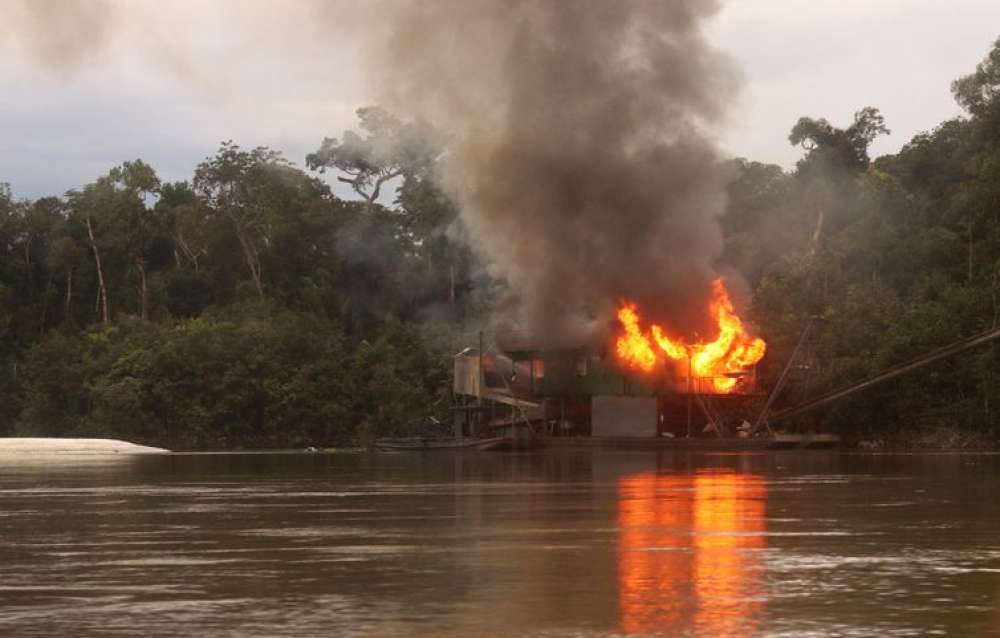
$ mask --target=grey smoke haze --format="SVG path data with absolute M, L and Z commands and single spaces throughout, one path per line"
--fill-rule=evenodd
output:
M 478 248 L 511 285 L 506 320 L 541 337 L 577 342 L 589 331 L 607 326 L 619 297 L 632 298 L 657 317 L 689 331 L 697 327 L 701 309 L 722 243 L 715 220 L 724 208 L 724 176 L 719 169 L 719 153 L 701 128 L 718 120 L 734 96 L 736 72 L 727 58 L 709 46 L 700 29 L 720 8 L 715 0 L 656 1 L 642 0 L 552 2 L 541 0 L 462 0 L 370 2 L 346 13 L 344 3 L 302 2 L 290 4 L 255 0 L 238 5 L 215 5 L 216 20 L 239 28 L 218 34 L 234 53 L 264 41 L 286 43 L 324 33 L 333 41 L 357 36 L 365 44 L 367 76 L 379 101 L 398 114 L 431 122 L 451 139 L 445 175 Z M 98 0 L 91 2 L 41 2 L 14 0 L 9 38 L 45 66 L 65 74 L 96 63 L 115 46 L 151 61 L 179 81 L 204 92 L 225 94 L 225 83 L 214 70 L 211 52 L 199 58 L 156 19 L 156 4 Z
M 83 185 L 123 160 L 142 156 L 167 180 L 190 178 L 190 169 L 223 139 L 273 146 L 299 162 L 324 136 L 355 125 L 354 109 L 378 101 L 367 80 L 376 79 L 383 96 L 418 97 L 409 113 L 456 116 L 442 128 L 459 133 L 486 131 L 467 156 L 486 162 L 490 139 L 514 133 L 531 141 L 533 127 L 546 126 L 544 138 L 528 161 L 516 164 L 517 145 L 498 146 L 495 164 L 526 193 L 510 195 L 499 182 L 468 181 L 461 170 L 451 171 L 451 185 L 467 205 L 484 250 L 514 279 L 537 269 L 547 275 L 522 289 L 535 316 L 549 308 L 583 307 L 578 317 L 606 315 L 603 286 L 617 281 L 613 266 L 650 261 L 604 249 L 616 233 L 634 238 L 636 252 L 646 255 L 668 229 L 673 237 L 658 259 L 710 272 L 711 237 L 675 231 L 676 221 L 627 226 L 636 212 L 608 206 L 618 197 L 650 202 L 656 190 L 672 192 L 662 211 L 683 210 L 683 201 L 711 196 L 717 175 L 700 173 L 705 181 L 680 194 L 665 184 L 686 180 L 683 171 L 709 162 L 713 147 L 696 133 L 699 126 L 713 130 L 729 153 L 792 167 L 802 152 L 787 144 L 787 132 L 798 117 L 808 115 L 843 123 L 864 104 L 881 107 L 894 134 L 876 141 L 873 154 L 894 152 L 914 135 L 960 113 L 947 90 L 951 80 L 974 69 L 996 37 L 1000 6 L 995 0 L 842 0 L 834 4 L 799 0 L 727 0 L 716 19 L 712 3 L 588 3 L 602 11 L 581 22 L 546 26 L 542 11 L 576 13 L 573 0 L 486 6 L 445 1 L 441 5 L 369 0 L 220 0 L 166 3 L 159 0 L 3 0 L 0 21 L 0 73 L 5 89 L 0 105 L 0 181 L 10 181 L 17 196 L 40 197 Z M 559 227 L 554 217 L 529 220 L 528 230 L 547 237 L 553 225 L 578 255 L 559 254 L 550 266 L 543 239 L 513 247 L 528 212 L 489 220 L 484 215 L 509 200 L 529 211 L 545 210 L 552 201 L 587 200 L 573 215 L 595 226 L 591 235 Z M 518 42 L 534 43 L 534 58 L 550 66 L 580 53 L 564 35 L 592 33 L 601 19 L 588 67 L 567 65 L 554 89 L 537 96 L 520 94 L 554 74 L 543 64 L 520 83 L 503 84 L 518 56 L 503 56 L 521 22 L 525 26 Z M 663 92 L 664 80 L 643 65 L 661 48 L 680 77 L 697 66 L 726 67 L 697 34 L 702 24 L 715 44 L 734 54 L 747 74 L 746 90 L 735 96 L 725 70 L 692 83 L 695 94 Z M 612 129 L 650 105 L 666 107 L 659 131 L 633 133 L 634 148 L 601 126 L 575 126 L 573 117 L 605 113 Z M 694 149 L 692 162 L 676 171 L 660 171 L 638 163 L 623 166 L 614 159 L 651 155 L 659 139 L 670 158 L 685 143 Z M 555 159 L 611 141 L 599 154 L 552 172 L 544 153 L 551 131 L 569 133 L 549 151 Z M 615 39 L 628 31 L 655 33 L 665 19 L 673 25 L 662 31 L 668 42 L 689 42 L 686 52 L 656 42 L 626 45 Z M 365 73 L 355 36 L 363 31 L 379 52 L 379 74 Z M 658 273 L 644 272 L 627 281 L 661 301 L 676 298 L 657 292 L 665 283 Z M 620 168 L 611 178 L 579 186 L 578 173 L 601 165 Z M 533 105 L 552 107 L 517 128 L 507 116 Z M 650 86 L 636 105 L 619 94 L 645 75 Z M 637 67 L 621 80 L 602 75 L 629 54 Z M 588 293 L 559 285 L 558 273 L 591 279 Z M 620 116 L 594 102 L 606 87 L 624 108 Z M 534 189 L 546 174 L 550 185 L 573 183 L 576 187 L 539 193 Z M 631 194 L 628 188 L 654 174 L 664 181 Z M 575 99 L 588 72 L 595 92 L 591 98 Z M 716 119 L 729 99 L 736 100 L 734 115 L 723 123 Z M 598 208 L 615 211 L 606 221 L 594 222 Z M 445 24 L 427 24 L 435 12 L 448 14 Z M 446 34 L 454 42 L 426 41 Z M 700 209 L 709 220 L 717 206 Z M 408 23 L 423 31 L 400 31 Z M 394 76 L 406 84 L 389 87 Z M 422 51 L 438 57 L 416 59 Z
M 0 40 L 9 39 L 18 47 L 27 50 L 49 68 L 60 71 L 69 71 L 87 63 L 97 54 L 102 51 L 114 26 L 115 14 L 112 5 L 105 0 L 89 0 L 86 4 L 73 2 L 58 2 L 54 0 L 8 0 L 3 9 L 5 16 L 0 22 Z
M 453 136 L 445 176 L 479 248 L 502 270 L 515 297 L 513 323 L 545 345 L 575 342 L 603 331 L 622 296 L 637 301 L 648 313 L 687 332 L 699 327 L 722 240 L 716 219 L 723 212 L 725 179 L 715 145 L 701 129 L 721 117 L 735 94 L 737 74 L 729 60 L 706 43 L 701 26 L 719 7 L 714 0 L 659 1 L 641 0 L 552 2 L 540 0 L 457 0 L 430 2 L 391 2 L 392 11 L 384 13 L 368 59 L 380 101 L 396 112 L 430 122 Z
M 143 156 L 167 179 L 189 178 L 191 167 L 214 149 L 220 139 L 235 139 L 245 145 L 268 144 L 299 160 L 325 135 L 355 125 L 354 109 L 373 102 L 353 39 L 331 31 L 330 24 L 345 26 L 350 35 L 355 14 L 374 5 L 376 15 L 392 8 L 353 0 L 207 0 L 195 3 L 154 0 L 3 0 L 0 18 L 0 76 L 5 96 L 0 102 L 0 180 L 10 181 L 19 196 L 38 197 L 77 187 L 125 159 Z M 845 123 L 861 105 L 878 106 L 895 134 L 875 141 L 873 155 L 895 152 L 914 135 L 960 113 L 949 92 L 950 81 L 971 71 L 996 39 L 1000 8 L 996 0 L 841 0 L 835 3 L 806 0 L 725 0 L 721 12 L 706 26 L 709 40 L 737 58 L 748 79 L 729 120 L 715 130 L 726 153 L 792 167 L 802 152 L 786 143 L 789 129 L 802 114 Z M 68 50 L 80 54 L 63 65 Z M 59 40 L 68 31 L 70 45 Z

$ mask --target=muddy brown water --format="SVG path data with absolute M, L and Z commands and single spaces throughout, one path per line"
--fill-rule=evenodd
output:
M 0 636 L 719 636 L 1000 636 L 1000 455 L 875 455 L 831 451 L 730 454 L 583 451 L 518 454 L 226 454 L 48 461 L 0 458 Z

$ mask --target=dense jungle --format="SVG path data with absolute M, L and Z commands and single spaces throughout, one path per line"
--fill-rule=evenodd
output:
M 0 436 L 108 436 L 184 449 L 346 445 L 382 434 L 419 431 L 448 419 L 451 356 L 489 328 L 491 310 L 506 288 L 477 257 L 458 210 L 439 185 L 438 164 L 448 141 L 377 107 L 359 108 L 357 130 L 322 140 L 301 168 L 272 148 L 245 148 L 229 140 L 194 169 L 188 181 L 168 183 L 141 159 L 129 160 L 67 193 L 28 201 L 17 196 L 16 183 L 0 187 Z M 869 145 L 892 127 L 874 106 L 859 108 L 852 122 L 831 122 L 815 114 L 790 123 L 789 143 L 801 147 L 803 156 L 792 170 L 747 159 L 731 159 L 728 212 L 719 220 L 726 243 L 719 271 L 740 274 L 747 314 L 770 347 L 759 373 L 764 386 L 774 381 L 811 318 L 817 326 L 782 400 L 787 405 L 866 376 L 937 347 L 998 325 L 1000 308 L 1000 39 L 979 66 L 950 87 L 964 115 L 929 128 L 892 155 L 870 158 Z M 798 425 L 835 431 L 858 443 L 944 447 L 989 445 L 1000 431 L 1000 352 L 988 346 L 885 384 L 806 418 Z

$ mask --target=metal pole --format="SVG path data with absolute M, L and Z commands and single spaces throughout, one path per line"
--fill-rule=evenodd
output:
M 807 411 L 835 401 L 861 390 L 937 361 L 1000 338 L 1000 329 L 994 329 L 935 350 L 890 368 L 875 376 L 857 383 L 846 386 L 809 401 L 775 413 L 769 417 L 770 422 L 791 418 Z
M 688 378 L 687 425 L 687 437 L 691 439 L 692 433 L 692 413 L 693 387 L 692 370 L 691 353 L 688 351 Z
M 470 434 L 477 437 L 482 418 L 484 376 L 483 365 L 483 334 L 481 330 L 478 333 L 478 369 L 477 392 L 477 407 L 478 407 L 476 419 L 476 431 Z
M 708 403 L 704 396 L 700 394 L 695 395 L 698 401 L 699 406 L 706 417 L 708 424 L 715 432 L 718 437 L 723 437 L 722 427 L 719 421 L 717 421 L 713 415 Z
M 752 428 L 751 434 L 755 433 L 762 424 L 766 424 L 769 431 L 772 435 L 774 434 L 767 420 L 768 413 L 774 401 L 782 390 L 786 382 L 792 367 L 813 325 L 815 318 L 810 318 L 797 343 L 795 348 L 775 385 L 767 399 Z

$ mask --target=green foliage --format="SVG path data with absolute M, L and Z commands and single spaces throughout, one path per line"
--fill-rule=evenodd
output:
M 432 417 L 443 418 L 449 382 L 446 353 L 426 339 L 418 321 L 463 316 L 472 257 L 450 237 L 458 212 L 437 185 L 435 163 L 441 149 L 418 128 L 372 107 L 359 112 L 365 137 L 349 134 L 339 152 L 345 175 L 357 169 L 354 185 L 364 190 L 397 174 L 396 201 L 390 208 L 374 201 L 345 201 L 334 196 L 326 182 L 295 167 L 277 152 L 264 147 L 245 149 L 228 141 L 196 168 L 191 182 L 162 183 L 151 166 L 139 160 L 125 162 L 61 199 L 18 200 L 6 183 L 0 188 L 0 434 L 115 436 L 182 449 L 345 444 L 362 437 L 358 433 L 418 431 Z
M 93 375 L 94 360 L 89 352 L 99 350 L 90 333 L 69 335 L 57 330 L 29 351 L 21 368 L 20 382 L 23 395 L 22 422 L 19 431 L 26 435 L 42 434 L 56 436 L 67 436 L 79 430 L 89 410 L 89 397 L 86 385 L 87 378 Z
M 423 337 L 414 329 L 389 316 L 374 339 L 362 341 L 354 353 L 352 366 L 355 371 L 355 413 L 365 416 L 358 433 L 359 441 L 365 442 L 383 435 L 412 435 L 425 430 L 428 417 L 446 418 L 449 399 L 450 359 L 431 353 L 423 344 Z
M 799 170 L 805 172 L 811 164 L 822 164 L 825 171 L 834 168 L 850 171 L 863 170 L 869 163 L 868 148 L 877 136 L 891 132 L 885 125 L 883 117 L 876 108 L 867 107 L 855 113 L 853 123 L 845 129 L 836 129 L 825 119 L 800 118 L 793 128 L 789 136 L 790 144 L 801 145 L 808 153 L 800 163 Z
M 378 201 L 383 185 L 401 176 L 413 177 L 422 175 L 442 152 L 428 133 L 415 124 L 405 123 L 393 115 L 378 107 L 365 107 L 357 111 L 361 127 L 365 133 L 363 137 L 352 131 L 346 131 L 339 141 L 335 138 L 325 138 L 317 151 L 307 156 L 307 165 L 312 169 L 322 171 L 332 169 L 338 172 L 338 181 L 351 185 L 355 192 L 365 200 L 369 208 Z
M 224 142 L 215 156 L 206 160 L 196 168 L 193 185 L 207 209 L 205 214 L 228 220 L 260 300 L 265 296 L 265 267 L 270 247 L 285 224 L 295 222 L 311 202 L 320 201 L 328 196 L 328 190 L 324 184 L 294 168 L 276 151 L 263 147 L 246 151 L 231 142 Z M 189 204 L 174 207 L 175 237 L 196 237 L 200 234 Z M 200 251 L 189 243 L 185 251 L 192 260 Z M 186 243 L 180 238 L 177 243 Z
M 738 163 L 727 219 L 727 257 L 749 274 L 756 289 L 754 315 L 771 348 L 762 371 L 765 386 L 776 377 L 810 317 L 819 322 L 784 399 L 786 405 L 870 376 L 892 365 L 997 325 L 1000 320 L 1000 131 L 996 124 L 996 77 L 1000 41 L 976 73 L 954 83 L 956 97 L 972 116 L 946 122 L 932 132 L 919 134 L 897 154 L 869 162 L 867 148 L 876 135 L 888 132 L 877 109 L 863 109 L 847 129 L 836 129 L 823 119 L 802 118 L 794 127 L 789 141 L 804 146 L 806 154 L 792 174 L 747 162 Z M 996 347 L 992 347 L 958 356 L 868 390 L 826 410 L 803 418 L 804 422 L 862 436 L 876 436 L 902 428 L 914 431 L 968 431 L 994 437 L 999 431 Z
M 972 115 L 979 118 L 988 118 L 996 115 L 1000 104 L 1000 42 L 999 38 L 983 62 L 978 65 L 974 73 L 958 79 L 952 84 L 952 91 L 957 102 Z
M 306 164 L 351 186 L 361 201 L 340 200 L 319 176 L 303 172 L 268 147 L 245 149 L 228 141 L 195 169 L 191 182 L 163 183 L 142 160 L 127 161 L 64 197 L 19 201 L 6 183 L 0 190 L 0 434 L 109 435 L 178 448 L 262 447 L 342 444 L 382 435 L 421 432 L 447 416 L 450 335 L 489 312 L 494 282 L 476 272 L 458 211 L 439 184 L 441 139 L 374 106 L 358 110 L 360 131 L 325 139 Z M 765 387 L 776 378 L 809 320 L 817 326 L 783 399 L 788 404 L 860 379 L 926 351 L 1000 324 L 1000 39 L 981 64 L 951 87 L 967 114 L 916 136 L 896 154 L 870 161 L 869 145 L 889 129 L 878 109 L 864 107 L 844 129 L 821 118 L 800 118 L 788 139 L 806 150 L 794 171 L 746 160 L 732 161 L 728 211 L 720 221 L 725 242 L 722 266 L 742 272 L 755 293 L 752 316 L 770 347 L 760 373 Z M 881 386 L 807 418 L 811 425 L 871 436 L 901 427 L 994 436 L 1000 423 L 1000 345 L 965 354 Z M 392 204 L 379 195 L 393 187 Z
M 358 430 L 391 433 L 414 427 L 446 409 L 442 388 L 447 388 L 446 358 L 431 352 L 417 330 L 391 318 L 383 322 L 374 341 L 362 341 L 351 350 L 337 324 L 313 315 L 244 305 L 210 316 L 166 324 L 154 324 L 133 319 L 116 322 L 112 327 L 68 335 L 57 331 L 29 351 L 22 367 L 24 400 L 20 430 L 29 434 L 113 436 L 178 448 L 287 447 L 342 444 L 352 442 Z

